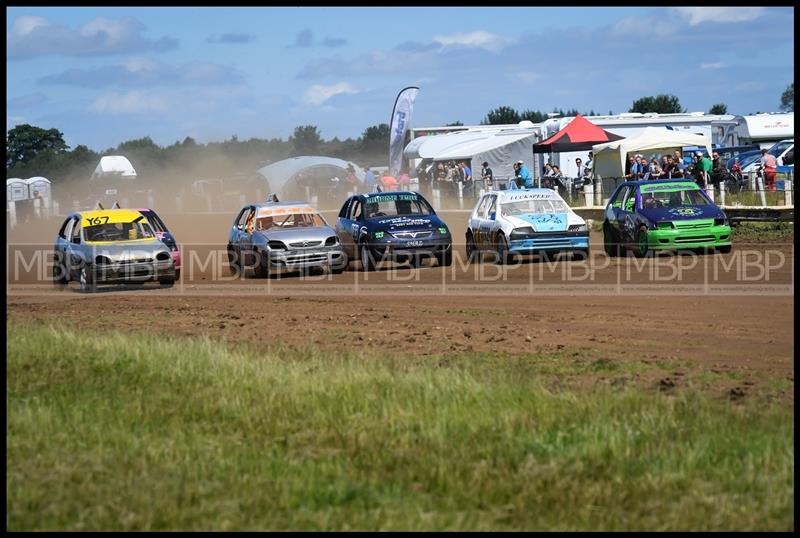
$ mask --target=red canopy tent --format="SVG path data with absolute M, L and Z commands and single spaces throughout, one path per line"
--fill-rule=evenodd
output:
M 591 150 L 593 145 L 622 139 L 623 137 L 609 132 L 595 125 L 579 114 L 565 127 L 549 138 L 533 145 L 533 153 L 556 153 L 576 151 Z

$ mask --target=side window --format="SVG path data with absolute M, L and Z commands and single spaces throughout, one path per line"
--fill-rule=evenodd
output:
M 342 207 L 338 215 L 339 218 L 348 218 L 348 211 L 353 198 L 351 198 L 347 200 L 346 201 Z
M 72 218 L 67 218 L 63 223 L 59 230 L 58 235 L 61 239 L 66 239 L 68 234 L 70 230 L 68 225 L 72 222 Z
M 489 207 L 486 214 L 486 218 L 489 218 L 491 214 L 496 212 L 496 196 L 490 196 L 490 202 Z
M 250 207 L 244 207 L 240 212 L 235 221 L 234 226 L 243 228 L 245 223 L 245 218 L 250 209 Z
M 80 239 L 81 226 L 80 217 L 74 217 L 73 222 L 71 236 L 71 242 L 76 244 L 80 244 L 81 240 Z
M 630 189 L 630 187 L 623 187 L 617 191 L 615 195 L 611 199 L 611 206 L 615 208 L 622 208 L 622 203 L 627 193 Z
M 360 199 L 355 199 L 351 205 L 350 214 L 351 214 L 350 219 L 353 220 L 360 220 L 362 213 L 362 203 Z
M 153 226 L 156 232 L 167 232 L 167 229 L 162 220 L 154 213 L 149 213 L 146 217 Z
M 245 223 L 244 228 L 247 233 L 252 233 L 254 230 L 254 226 L 255 214 L 256 212 L 254 207 L 248 207 L 246 212 Z
M 473 216 L 477 218 L 482 218 L 485 213 L 486 208 L 488 204 L 489 197 L 488 195 L 484 195 L 481 200 L 477 207 Z
M 636 188 L 628 188 L 625 198 L 623 202 L 623 211 L 633 212 L 634 210 Z

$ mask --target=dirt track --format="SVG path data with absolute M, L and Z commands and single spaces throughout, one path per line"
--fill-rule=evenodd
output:
M 562 354 L 567 360 L 606 360 L 644 363 L 660 367 L 663 386 L 703 380 L 719 391 L 738 390 L 750 393 L 778 382 L 792 386 L 780 394 L 793 401 L 793 245 L 787 243 L 767 245 L 738 245 L 730 255 L 682 256 L 643 260 L 609 259 L 602 254 L 601 235 L 592 234 L 592 258 L 586 262 L 557 261 L 549 264 L 530 259 L 519 265 L 502 269 L 492 264 L 462 265 L 457 254 L 454 267 L 386 270 L 366 275 L 360 272 L 304 277 L 296 274 L 272 279 L 230 279 L 221 257 L 230 216 L 208 217 L 193 215 L 182 218 L 164 215 L 184 248 L 183 281 L 171 289 L 121 289 L 82 296 L 73 289 L 55 292 L 45 277 L 34 270 L 9 278 L 7 308 L 12 319 L 60 320 L 99 330 L 150 330 L 299 346 L 309 344 L 357 349 L 377 349 L 421 355 L 485 351 L 515 354 L 543 352 Z M 50 243 L 58 223 L 50 223 L 38 231 L 31 228 L 8 238 L 10 244 L 26 242 Z M 463 236 L 465 213 L 444 216 L 457 239 Z M 77 316 L 90 305 L 94 316 Z M 651 373 L 646 383 L 660 382 Z M 188 261 L 194 251 L 198 262 Z

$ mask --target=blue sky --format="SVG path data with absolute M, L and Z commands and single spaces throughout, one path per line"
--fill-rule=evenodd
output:
M 689 111 L 706 111 L 716 102 L 726 103 L 731 114 L 777 111 L 781 94 L 794 77 L 794 8 L 709 8 L 203 8 L 7 8 L 7 130 L 20 122 L 62 130 L 70 147 L 81 143 L 100 151 L 126 140 L 148 136 L 163 146 L 190 136 L 203 143 L 231 138 L 287 138 L 297 125 L 316 124 L 324 138 L 358 137 L 366 127 L 388 121 L 397 91 L 408 85 L 420 86 L 412 121 L 414 126 L 434 126 L 456 121 L 477 125 L 490 109 L 503 105 L 548 111 L 554 108 L 625 112 L 639 96 L 674 93 Z

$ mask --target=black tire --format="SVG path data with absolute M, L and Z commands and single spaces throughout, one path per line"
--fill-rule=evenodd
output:
M 452 247 L 445 252 L 436 255 L 436 259 L 439 266 L 444 267 L 448 267 L 452 265 Z
M 174 278 L 162 278 L 164 279 L 159 279 L 159 283 L 162 287 L 166 288 L 170 288 L 174 286 L 175 280 Z
M 84 262 L 80 270 L 79 281 L 80 291 L 84 293 L 93 293 L 97 291 L 97 286 L 92 272 Z
M 573 251 L 573 260 L 580 261 L 584 261 L 589 259 L 589 249 L 583 249 L 579 250 Z
M 269 278 L 271 272 L 269 262 L 268 254 L 266 254 L 261 251 L 254 249 L 254 254 L 255 262 L 253 269 L 255 278 Z
M 612 229 L 611 231 L 610 225 L 606 223 L 603 228 L 604 240 L 604 250 L 607 256 L 612 257 L 619 257 L 620 253 L 620 247 L 618 242 L 614 239 Z
M 53 274 L 53 280 L 54 284 L 57 288 L 62 289 L 68 285 L 67 271 L 60 256 L 56 254 L 54 259 Z
M 480 259 L 480 254 L 476 247 L 474 242 L 474 238 L 471 232 L 468 232 L 466 236 L 466 247 L 467 263 L 469 264 L 478 262 Z
M 719 253 L 723 254 L 727 254 L 731 252 L 732 250 L 732 245 L 727 245 L 725 246 L 721 246 L 716 249 Z
M 227 249 L 228 257 L 228 262 L 229 268 L 231 275 L 237 276 L 241 274 L 241 268 L 240 261 L 238 257 L 235 252 L 229 244 Z
M 637 240 L 633 247 L 634 255 L 638 258 L 642 258 L 647 256 L 650 251 L 649 247 L 648 238 L 648 229 L 644 226 L 640 226 L 636 236 Z
M 181 271 L 180 269 L 176 269 L 175 276 L 175 281 L 180 281 L 180 277 Z
M 511 257 L 508 251 L 508 244 L 504 234 L 503 233 L 499 233 L 496 240 L 496 247 L 495 249 L 497 257 L 496 263 L 503 265 L 508 264 L 511 259 Z
M 340 274 L 344 272 L 349 266 L 349 261 L 347 253 L 343 251 L 341 259 L 338 263 L 332 263 L 329 268 L 331 273 L 336 274 Z
M 556 258 L 557 254 L 556 252 L 546 251 L 540 251 L 536 254 L 538 254 L 540 262 L 547 262 L 552 261 Z
M 371 255 L 370 250 L 365 240 L 359 244 L 359 251 L 362 268 L 364 272 L 370 272 L 374 270 L 376 265 Z

